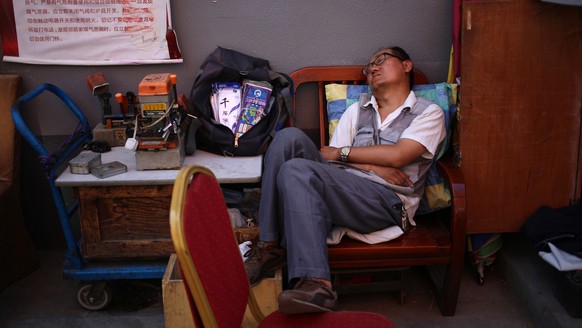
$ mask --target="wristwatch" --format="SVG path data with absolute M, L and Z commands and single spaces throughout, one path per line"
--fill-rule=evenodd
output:
M 346 163 L 348 160 L 348 156 L 350 152 L 351 148 L 350 146 L 346 146 L 342 148 L 341 147 L 340 154 L 340 158 L 341 162 L 342 162 Z

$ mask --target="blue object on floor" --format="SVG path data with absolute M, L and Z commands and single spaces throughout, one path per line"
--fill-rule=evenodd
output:
M 82 306 L 90 310 L 100 310 L 109 304 L 110 298 L 107 294 L 104 301 L 95 303 L 93 298 L 101 298 L 99 294 L 107 291 L 100 282 L 109 280 L 126 279 L 155 279 L 163 277 L 167 264 L 167 258 L 149 261 L 130 262 L 114 261 L 101 261 L 95 262 L 84 259 L 79 251 L 79 241 L 74 236 L 71 219 L 79 207 L 76 199 L 68 208 L 63 197 L 61 189 L 55 184 L 58 171 L 71 155 L 75 154 L 84 144 L 92 142 L 92 132 L 87 119 L 70 97 L 61 89 L 51 84 L 43 84 L 16 100 L 11 109 L 12 118 L 16 127 L 24 138 L 38 154 L 50 187 L 66 242 L 67 248 L 63 265 L 63 277 L 75 280 L 92 282 L 91 286 L 102 286 L 86 289 L 87 285 L 80 287 L 85 288 L 83 292 L 79 291 L 78 299 Z M 46 148 L 27 126 L 21 115 L 21 110 L 31 101 L 46 91 L 51 92 L 62 100 L 79 121 L 76 129 L 56 151 L 49 152 Z

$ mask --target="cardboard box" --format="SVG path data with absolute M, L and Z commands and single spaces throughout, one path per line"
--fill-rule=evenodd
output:
M 278 297 L 282 290 L 282 270 L 280 269 L 275 272 L 273 277 L 264 278 L 259 284 L 252 288 L 254 294 L 260 309 L 263 313 L 266 316 L 275 311 L 278 310 Z M 254 319 L 247 305 L 247 307 L 243 321 L 242 327 L 258 327 L 258 322 Z
M 165 324 L 167 328 L 195 327 L 193 322 L 183 281 L 180 275 L 179 265 L 176 254 L 171 254 L 167 268 L 162 281 L 163 301 Z M 260 283 L 252 289 L 262 313 L 267 315 L 278 309 L 278 296 L 282 290 L 282 271 L 278 270 L 273 277 L 264 278 Z M 243 321 L 242 327 L 257 327 L 258 323 L 253 319 L 247 307 Z
M 162 279 L 163 306 L 164 310 L 165 327 L 170 328 L 186 328 L 195 327 L 184 285 L 179 268 L 179 265 L 176 254 L 172 254 L 169 259 L 166 271 Z

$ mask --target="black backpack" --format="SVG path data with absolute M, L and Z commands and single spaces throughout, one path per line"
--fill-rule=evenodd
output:
M 219 47 L 207 57 L 201 66 L 190 93 L 189 104 L 189 111 L 198 118 L 200 125 L 197 129 L 191 129 L 188 134 L 188 139 L 186 145 L 186 154 L 190 155 L 197 149 L 203 150 L 227 156 L 252 156 L 265 153 L 269 144 L 277 131 L 281 129 L 288 117 L 293 121 L 291 98 L 292 80 L 284 74 L 272 71 L 268 60 L 250 56 L 233 50 Z M 213 82 L 241 82 L 245 79 L 268 82 L 274 87 L 271 96 L 276 98 L 267 115 L 239 138 L 235 147 L 235 136 L 231 129 L 214 119 L 210 100 Z

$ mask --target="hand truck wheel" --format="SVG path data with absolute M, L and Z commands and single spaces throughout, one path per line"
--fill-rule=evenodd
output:
M 77 300 L 80 305 L 87 310 L 96 311 L 105 309 L 110 303 L 112 298 L 112 290 L 110 286 L 105 282 L 93 282 L 89 283 L 85 283 L 80 286 L 77 293 Z

